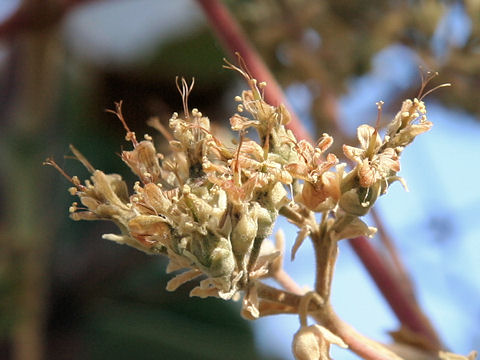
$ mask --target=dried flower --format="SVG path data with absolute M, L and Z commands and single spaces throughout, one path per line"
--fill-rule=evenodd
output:
M 321 211 L 332 207 L 330 203 L 326 207 L 324 203 L 329 197 L 338 202 L 340 195 L 339 183 L 336 182 L 337 176 L 328 170 L 339 162 L 337 158 L 334 154 L 328 154 L 324 161 L 324 153 L 330 147 L 333 142 L 333 138 L 327 134 L 324 134 L 315 148 L 307 140 L 301 140 L 296 144 L 294 149 L 297 154 L 295 161 L 291 162 L 284 167 L 294 177 L 305 181 L 301 194 L 297 200 L 313 211 Z
M 122 152 L 121 158 L 139 178 L 130 195 L 120 175 L 106 174 L 89 163 L 79 151 L 71 147 L 73 153 L 91 173 L 91 177 L 82 184 L 78 178 L 69 176 L 52 160 L 47 160 L 72 182 L 71 194 L 79 197 L 81 205 L 76 202 L 70 208 L 72 220 L 111 220 L 120 228 L 120 234 L 104 234 L 103 238 L 134 247 L 149 254 L 163 254 L 169 258 L 168 272 L 185 269 L 168 282 L 167 289 L 173 291 L 186 282 L 204 276 L 191 292 L 191 296 L 214 296 L 229 299 L 244 293 L 242 313 L 247 318 L 256 318 L 275 309 L 261 300 L 257 293 L 258 280 L 268 276 L 279 267 L 280 251 L 261 245 L 269 237 L 281 209 L 289 209 L 301 215 L 296 223 L 300 230 L 292 250 L 292 259 L 305 238 L 315 232 L 322 241 L 333 243 L 344 238 L 373 234 L 375 229 L 367 226 L 359 217 L 365 215 L 391 182 L 399 179 L 396 174 L 400 169 L 399 156 L 404 147 L 432 125 L 426 121 L 423 101 L 406 101 L 390 126 L 383 141 L 375 128 L 364 124 L 357 129 L 360 147 L 344 146 L 344 154 L 356 164 L 350 172 L 346 172 L 346 164 L 339 164 L 336 156 L 327 152 L 333 141 L 331 136 L 324 134 L 315 146 L 304 140 L 299 140 L 284 126 L 291 118 L 284 105 L 274 106 L 266 103 L 263 97 L 264 84 L 259 84 L 245 70 L 228 63 L 227 67 L 242 73 L 250 87 L 236 98 L 238 113 L 230 118 L 231 129 L 238 132 L 237 146 L 227 146 L 212 133 L 209 119 L 196 109 L 188 110 L 188 97 L 193 87 L 183 79 L 177 85 L 183 100 L 183 117 L 175 112 L 169 120 L 170 133 L 156 120 L 149 122 L 167 138 L 172 153 L 166 155 L 158 153 L 151 137 L 147 135 L 139 142 L 124 120 L 120 102 L 112 112 L 117 116 L 126 130 L 126 139 L 132 143 L 133 149 Z M 299 359 L 328 359 L 329 343 L 345 344 L 320 325 L 306 326 L 305 320 L 294 341 L 294 352 Z M 259 143 L 245 136 L 251 129 L 258 133 Z M 314 212 L 323 212 L 322 223 L 316 224 Z M 292 189 L 294 199 L 288 199 L 287 185 Z
M 69 179 L 75 184 L 72 194 L 78 196 L 85 209 L 73 204 L 71 217 L 75 220 L 110 220 L 116 223 L 122 234 L 105 234 L 103 238 L 132 246 L 150 254 L 166 254 L 170 260 L 169 270 L 190 269 L 171 280 L 167 286 L 169 290 L 175 289 L 183 283 L 204 274 L 208 276 L 190 294 L 198 296 L 218 296 L 229 299 L 240 290 L 246 289 L 249 281 L 265 275 L 278 252 L 260 256 L 261 244 L 271 233 L 279 209 L 288 202 L 283 184 L 289 184 L 293 181 L 290 173 L 283 168 L 285 160 L 275 149 L 288 150 L 286 134 L 283 124 L 288 116 L 284 108 L 267 105 L 256 88 L 255 81 L 251 91 L 243 93 L 243 107 L 255 120 L 243 122 L 240 116 L 232 117 L 232 127 L 240 132 L 240 142 L 233 151 L 212 135 L 209 120 L 196 109 L 188 110 L 187 100 L 191 89 L 182 78 L 182 85 L 177 85 L 184 101 L 184 119 L 175 112 L 168 123 L 173 133 L 168 136 L 173 154 L 166 156 L 158 153 L 150 137 L 138 143 L 134 132 L 128 128 L 121 111 L 121 103 L 117 103 L 115 113 L 127 131 L 126 139 L 132 142 L 133 150 L 122 152 L 122 159 L 141 180 L 134 185 L 134 194 L 129 197 L 126 185 L 119 175 L 105 173 L 95 169 L 75 148 L 74 153 L 94 175 L 82 185 L 76 178 Z M 243 132 L 250 124 L 264 130 L 269 128 L 276 136 L 265 136 L 263 146 L 243 137 Z M 254 289 L 250 285 L 246 299 L 253 297 Z
M 385 181 L 390 176 L 392 172 L 397 173 L 400 169 L 400 165 L 398 156 L 393 148 L 387 148 L 381 151 L 383 143 L 376 129 L 368 125 L 361 125 L 357 130 L 357 136 L 360 142 L 361 148 L 344 145 L 343 150 L 346 157 L 357 163 L 357 173 L 360 186 L 365 187 L 370 187 L 378 181 Z

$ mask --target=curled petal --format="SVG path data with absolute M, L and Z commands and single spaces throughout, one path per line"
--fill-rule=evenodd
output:
M 106 174 L 99 170 L 95 170 L 93 174 L 92 179 L 94 184 L 95 192 L 100 199 L 104 199 L 110 204 L 114 205 L 122 209 L 126 210 L 128 209 L 125 203 L 124 193 L 123 188 L 125 187 L 126 192 L 126 185 L 119 187 L 119 182 L 124 184 L 119 175 L 113 174 Z M 120 191 L 118 190 L 123 189 Z
M 241 147 L 241 153 L 242 153 L 253 158 L 258 161 L 262 161 L 264 156 L 264 151 L 262 147 L 256 142 L 252 140 L 246 139 L 245 138 L 242 142 Z
M 324 133 L 318 143 L 317 146 L 321 151 L 321 152 L 325 152 L 333 143 L 333 137 L 332 137 L 329 135 Z
M 159 160 L 154 146 L 151 141 L 142 141 L 131 151 L 122 151 L 122 159 L 143 182 L 156 182 L 160 175 L 161 169 L 160 170 Z
M 252 126 L 254 126 L 258 125 L 258 121 L 254 121 L 242 116 L 238 114 L 234 114 L 230 119 L 230 123 L 232 130 L 237 131 L 242 131 Z
M 380 171 L 385 173 L 387 175 L 389 171 L 393 171 L 396 172 L 400 171 L 400 164 L 397 154 L 396 156 L 395 150 L 391 148 L 387 148 L 383 153 L 378 156 L 379 160 L 379 169 Z
M 360 186 L 365 187 L 370 187 L 378 180 L 377 176 L 377 172 L 375 168 L 369 164 L 368 160 L 364 158 L 364 161 L 359 165 L 358 166 L 358 174 Z
M 313 146 L 309 141 L 305 140 L 301 140 L 297 143 L 298 151 L 302 157 L 307 163 L 312 161 L 313 159 L 314 154 L 315 150 Z
M 319 165 L 318 165 L 317 169 L 315 169 L 317 176 L 322 174 L 338 163 L 338 158 L 333 154 L 328 154 L 326 160 Z
M 158 216 L 140 215 L 135 217 L 128 222 L 128 227 L 131 234 L 134 238 L 140 242 L 143 246 L 150 247 L 154 245 L 158 242 L 165 246 L 171 246 L 171 230 L 169 225 L 165 223 L 164 219 Z
M 339 176 L 335 173 L 331 172 L 326 172 L 322 174 L 322 179 L 323 189 L 325 193 L 335 201 L 338 201 L 341 195 L 340 182 Z
M 364 150 L 359 148 L 354 147 L 347 145 L 343 145 L 343 151 L 346 157 L 349 159 L 358 163 L 361 162 L 361 158 L 364 153 Z
M 374 148 L 376 149 L 380 148 L 382 142 L 380 137 L 373 127 L 369 125 L 364 124 L 364 125 L 359 126 L 357 130 L 357 137 L 363 149 L 366 150 L 370 148 L 372 141 L 374 142 Z
M 303 180 L 307 180 L 309 179 L 308 174 L 309 176 L 309 167 L 304 164 L 296 163 L 291 163 L 293 164 L 289 164 L 284 167 L 293 177 L 298 178 Z

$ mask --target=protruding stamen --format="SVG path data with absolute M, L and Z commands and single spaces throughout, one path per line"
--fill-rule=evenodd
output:
M 429 90 L 424 93 L 426 87 L 430 82 L 432 79 L 436 77 L 440 73 L 436 72 L 427 71 L 425 76 L 423 71 L 422 73 L 422 67 L 419 67 L 422 83 L 418 94 L 417 97 L 420 101 L 427 96 L 427 95 L 440 88 L 445 87 L 451 86 L 451 84 L 449 83 L 445 83 L 437 86 Z
M 76 159 L 80 161 L 85 167 L 89 172 L 93 174 L 95 171 L 96 170 L 81 152 L 72 145 L 70 143 L 69 147 L 70 149 L 73 153 Z
M 182 98 L 182 101 L 184 110 L 184 114 L 186 119 L 190 118 L 190 116 L 188 106 L 188 99 L 191 92 L 193 88 L 195 80 L 196 79 L 192 77 L 192 81 L 189 87 L 188 83 L 182 76 L 181 81 L 182 84 L 181 89 L 178 81 L 178 77 L 177 75 L 175 82 L 176 80 L 176 86 Z
M 127 141 L 131 141 L 134 147 L 138 146 L 138 142 L 136 139 L 135 133 L 130 130 L 124 118 L 122 113 L 122 109 L 121 109 L 123 101 L 118 101 L 120 102 L 115 102 L 115 105 L 116 109 L 114 110 L 107 109 L 106 111 L 110 113 L 115 114 L 122 124 L 127 133 L 125 137 Z
M 79 190 L 81 191 L 85 191 L 86 190 L 85 186 L 81 185 L 78 180 L 78 179 L 70 177 L 53 159 L 54 158 L 47 158 L 43 163 L 43 165 L 53 166 L 56 170 L 70 182 Z
M 439 85 L 429 90 L 420 97 L 419 99 L 421 102 L 423 98 L 424 98 L 431 93 L 439 89 L 444 87 L 448 87 L 452 85 L 451 83 L 446 83 Z
M 163 125 L 158 118 L 159 117 L 151 117 L 147 122 L 148 125 L 152 127 L 158 131 L 164 136 L 167 141 L 171 141 L 175 139 L 174 138 L 171 134 Z
M 380 102 L 376 102 L 377 108 L 377 117 L 376 124 L 375 128 L 377 132 L 378 131 L 380 127 L 381 118 L 382 112 L 382 110 L 384 103 L 383 101 L 378 101 Z

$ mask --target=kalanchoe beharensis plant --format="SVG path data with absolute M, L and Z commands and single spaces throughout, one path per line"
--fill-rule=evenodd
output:
M 329 344 L 349 347 L 364 357 L 373 352 L 385 358 L 398 359 L 395 354 L 370 340 L 366 350 L 356 344 L 356 339 L 362 342 L 364 338 L 346 328 L 334 314 L 329 302 L 330 288 L 339 240 L 363 235 L 371 236 L 377 231 L 360 220 L 394 181 L 404 181 L 398 176 L 401 152 L 416 136 L 429 130 L 433 124 L 426 119 L 426 111 L 421 94 L 416 99 L 404 101 L 400 110 L 389 125 L 382 139 L 377 126 L 363 125 L 358 128 L 359 147 L 343 145 L 344 154 L 353 163 L 349 167 L 327 151 L 334 140 L 325 133 L 314 146 L 305 139 L 300 140 L 284 126 L 291 120 L 285 105 L 274 106 L 265 102 L 263 95 L 265 83 L 259 83 L 250 76 L 245 66 L 237 67 L 227 62 L 227 67 L 241 73 L 250 87 L 236 98 L 238 112 L 230 118 L 231 129 L 239 134 L 230 145 L 222 142 L 212 133 L 209 119 L 196 109 L 188 110 L 188 96 L 192 89 L 183 79 L 178 87 L 183 99 L 184 117 L 174 113 L 169 122 L 170 132 L 156 120 L 149 122 L 169 140 L 171 155 L 157 153 L 151 137 L 147 135 L 140 142 L 128 127 L 118 102 L 114 111 L 127 131 L 126 139 L 134 145 L 132 151 L 122 151 L 121 158 L 139 178 L 130 194 L 120 175 L 107 174 L 93 167 L 76 148 L 70 147 L 73 153 L 91 173 L 91 178 L 83 183 L 76 177 L 70 177 L 50 158 L 46 163 L 54 166 L 74 184 L 69 193 L 79 197 L 81 205 L 73 203 L 70 212 L 73 220 L 111 220 L 120 228 L 120 234 L 104 234 L 103 238 L 134 247 L 149 254 L 168 256 L 168 272 L 185 269 L 168 282 L 167 289 L 172 291 L 188 281 L 200 279 L 190 295 L 204 297 L 213 296 L 227 299 L 243 297 L 242 316 L 251 319 L 278 313 L 296 313 L 300 315 L 301 328 L 294 337 L 293 352 L 298 359 L 328 359 Z M 303 294 L 279 275 L 286 276 L 282 269 L 283 239 L 278 235 L 276 248 L 268 239 L 279 214 L 285 216 L 300 229 L 291 253 L 292 259 L 305 238 L 311 236 L 317 258 L 315 291 Z M 261 281 L 268 277 L 276 278 L 288 291 L 272 288 Z M 314 316 L 318 324 L 307 326 L 307 315 Z M 254 130 L 258 134 L 258 142 L 247 136 Z M 319 224 L 315 218 L 315 213 L 323 214 Z M 377 103 L 380 117 L 382 103 Z

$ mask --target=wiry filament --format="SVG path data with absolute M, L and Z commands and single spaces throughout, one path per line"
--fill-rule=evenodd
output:
M 249 73 L 247 69 L 242 67 L 242 61 L 244 65 L 244 62 L 243 60 L 237 51 L 236 53 L 235 53 L 238 59 L 240 64 L 240 68 L 233 64 L 229 62 L 226 58 L 223 58 L 223 61 L 228 65 L 223 65 L 223 69 L 224 68 L 236 71 L 240 73 L 247 81 L 250 81 L 252 78 Z
M 224 68 L 236 71 L 240 73 L 246 80 L 253 93 L 255 100 L 259 100 L 263 98 L 261 93 L 257 85 L 257 80 L 252 77 L 244 60 L 241 55 L 237 52 L 235 52 L 240 67 L 236 66 L 231 63 L 225 58 L 223 60 L 228 65 L 223 65 Z
M 234 176 L 236 185 L 241 185 L 241 172 L 240 174 L 241 169 L 239 163 L 239 158 L 244 136 L 243 131 L 241 131 L 239 135 L 240 135 L 240 138 L 239 143 L 237 149 L 236 157 L 235 162 Z
M 70 144 L 69 147 L 70 149 L 73 153 L 76 159 L 82 163 L 89 172 L 93 174 L 95 170 L 96 170 L 80 151 Z
M 159 117 L 153 117 L 147 121 L 147 124 L 152 127 L 158 131 L 164 136 L 167 141 L 171 141 L 175 139 L 174 138 L 171 134 L 160 122 L 158 118 Z
M 433 73 L 434 72 L 428 71 L 424 72 L 422 67 L 420 65 L 419 70 L 421 78 L 421 86 L 418 93 L 417 98 L 420 99 L 422 95 L 425 88 L 428 84 L 434 77 L 438 75 L 438 73 L 437 72 Z
M 178 77 L 177 75 L 175 82 L 176 80 L 176 86 L 182 98 L 183 107 L 184 111 L 185 118 L 190 118 L 190 116 L 188 106 L 188 98 L 193 88 L 195 80 L 196 79 L 192 78 L 192 81 L 189 87 L 188 83 L 182 76 L 181 81 L 181 85 L 182 83 L 181 89 L 178 81 Z
M 428 95 L 434 91 L 438 89 L 443 87 L 447 87 L 451 86 L 451 83 L 445 83 L 437 86 L 425 92 L 424 92 L 426 87 L 431 80 L 437 76 L 438 76 L 438 72 L 435 72 L 427 71 L 425 76 L 424 72 L 422 72 L 422 69 L 421 67 L 419 68 L 422 82 L 421 87 L 417 96 L 420 102 L 421 101 Z
M 451 86 L 451 83 L 443 83 L 445 84 L 441 84 L 429 90 L 421 96 L 419 100 L 421 101 L 424 98 L 431 93 L 439 89 L 440 88 L 447 87 Z
M 81 185 L 76 177 L 75 178 L 75 179 L 70 176 L 55 162 L 53 158 L 47 158 L 43 163 L 43 165 L 48 165 L 53 167 L 63 176 L 77 188 L 77 189 L 81 191 L 85 191 L 86 190 L 85 186 Z
M 138 142 L 136 138 L 135 133 L 130 130 L 125 120 L 121 109 L 123 101 L 118 101 L 120 102 L 115 102 L 115 106 L 116 108 L 117 109 L 113 110 L 108 109 L 105 111 L 116 115 L 117 117 L 121 122 L 123 126 L 127 133 L 126 135 L 126 139 L 127 141 L 131 141 L 134 147 L 138 146 Z

